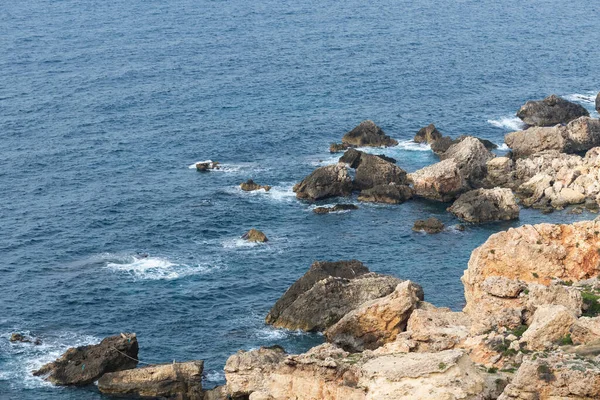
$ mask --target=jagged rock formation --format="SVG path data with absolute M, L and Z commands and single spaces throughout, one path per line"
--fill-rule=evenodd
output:
M 409 182 L 412 183 L 415 195 L 426 198 L 439 201 L 446 202 L 454 199 L 463 192 L 467 191 L 469 187 L 462 173 L 454 159 L 448 159 L 432 165 L 428 166 L 408 175 Z
M 370 120 L 367 120 L 362 122 L 352 130 L 345 134 L 342 139 L 342 143 L 350 146 L 357 147 L 367 146 L 376 147 L 385 147 L 396 146 L 398 142 L 386 135 L 380 127 Z
M 433 217 L 431 217 L 425 220 L 417 220 L 414 224 L 412 230 L 415 231 L 423 231 L 430 234 L 434 234 L 443 231 L 444 227 L 444 223 L 438 219 Z
M 339 163 L 334 165 L 326 166 L 318 168 L 307 177 L 299 183 L 295 185 L 293 189 L 297 198 L 313 201 L 330 197 L 343 196 L 349 196 L 352 192 L 352 180 L 348 173 L 347 169 L 343 163 Z
M 368 189 L 362 190 L 358 196 L 358 200 L 364 202 L 371 202 L 393 204 L 399 204 L 405 202 L 413 197 L 413 191 L 408 185 L 399 185 L 392 183 L 390 184 L 381 184 Z
M 565 124 L 582 116 L 589 116 L 588 112 L 583 106 L 563 99 L 555 95 L 551 95 L 544 99 L 539 101 L 528 101 L 518 110 L 517 115 L 525 124 L 533 126 L 552 126 L 558 124 Z
M 249 180 L 241 184 L 240 185 L 241 190 L 246 191 L 254 191 L 258 190 L 263 189 L 268 192 L 271 188 L 271 186 L 267 185 L 261 185 L 257 184 L 251 179 L 249 179 Z
M 246 233 L 242 236 L 242 239 L 252 242 L 263 243 L 268 241 L 268 240 L 267 236 L 261 231 L 253 228 Z
M 520 210 L 514 195 L 510 189 L 495 188 L 493 189 L 478 189 L 462 194 L 453 204 L 448 210 L 459 218 L 467 222 L 478 223 L 493 221 L 504 220 L 518 219 Z
M 414 138 L 414 142 L 418 143 L 422 143 L 431 144 L 436 141 L 442 138 L 442 134 L 437 130 L 434 124 L 431 124 L 426 127 L 421 128 L 417 133 Z

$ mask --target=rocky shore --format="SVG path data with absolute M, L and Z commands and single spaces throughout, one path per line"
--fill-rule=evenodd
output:
M 96 345 L 74 348 L 32 374 L 60 386 L 83 386 L 97 382 L 99 392 L 111 396 L 192 400 L 299 400 L 320 399 L 343 400 L 432 400 L 517 400 L 600 399 L 600 221 L 592 220 L 565 225 L 551 224 L 526 225 L 494 234 L 473 251 L 462 278 L 466 306 L 459 312 L 427 303 L 427 294 L 417 282 L 373 272 L 359 260 L 317 261 L 274 303 L 264 322 L 277 328 L 322 333 L 325 342 L 300 354 L 289 354 L 281 346 L 263 347 L 230 355 L 224 367 L 226 384 L 209 390 L 202 388 L 203 360 L 139 366 L 136 334 L 112 335 Z M 493 145 L 473 136 L 444 137 L 432 123 L 418 132 L 414 141 L 429 144 L 441 161 L 408 174 L 389 157 L 367 153 L 354 147 L 385 147 L 399 144 L 371 121 L 364 121 L 330 149 L 345 152 L 336 164 L 318 168 L 294 187 L 297 198 L 312 202 L 331 197 L 347 197 L 357 192 L 359 201 L 399 204 L 417 197 L 450 204 L 447 211 L 468 224 L 518 219 L 521 205 L 548 211 L 581 204 L 594 213 L 600 208 L 600 120 L 592 119 L 584 108 L 553 95 L 543 100 L 527 102 L 516 114 L 530 127 L 507 135 L 505 140 L 512 152 L 501 158 L 490 151 Z M 434 218 L 416 221 L 413 230 L 436 233 L 444 231 L 444 223 Z M 313 209 L 318 214 L 357 209 L 351 203 Z M 242 237 L 248 241 L 267 242 L 265 233 L 252 229 Z M 243 191 L 270 190 L 249 180 L 240 186 Z M 202 171 L 219 167 L 216 163 L 197 166 Z M 595 102 L 600 111 L 600 93 Z

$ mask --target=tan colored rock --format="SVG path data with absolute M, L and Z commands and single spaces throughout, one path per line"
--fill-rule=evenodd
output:
M 357 199 L 362 202 L 368 202 L 392 204 L 400 204 L 412 198 L 413 194 L 413 190 L 407 185 L 387 184 L 383 185 L 378 185 L 369 189 L 362 190 Z
M 571 328 L 571 338 L 574 344 L 578 345 L 583 344 L 591 343 L 600 341 L 600 317 L 581 317 L 575 322 Z
M 413 185 L 415 195 L 433 200 L 444 201 L 449 201 L 455 199 L 459 195 L 469 189 L 466 181 L 463 175 L 454 159 L 448 159 L 426 167 L 407 175 L 408 179 Z
M 423 292 L 421 287 L 409 281 L 404 281 L 398 285 L 392 293 L 384 297 L 367 302 L 347 314 L 339 321 L 324 332 L 327 340 L 343 348 L 347 351 L 358 352 L 368 349 L 375 349 L 395 339 L 397 334 L 405 330 L 407 322 L 418 301 L 423 299 Z
M 487 171 L 486 167 L 488 161 L 494 158 L 494 154 L 490 152 L 480 140 L 474 137 L 467 136 L 457 143 L 449 147 L 440 157 L 441 160 L 453 159 L 456 163 L 463 176 L 471 188 L 477 188 L 482 186 L 482 181 L 486 175 Z
M 525 357 L 524 361 L 516 373 L 514 379 L 504 390 L 498 400 L 589 400 L 600 398 L 600 369 L 592 362 L 578 358 L 574 355 L 562 353 L 552 353 L 545 357 L 541 357 L 537 354 Z
M 263 243 L 268 241 L 268 240 L 267 236 L 261 231 L 253 228 L 246 233 L 242 236 L 242 239 L 244 239 L 250 242 L 254 242 Z
M 481 289 L 492 296 L 503 298 L 517 298 L 522 291 L 528 286 L 521 281 L 509 279 L 501 276 L 490 276 L 483 281 L 481 285 Z
M 566 136 L 567 137 L 566 127 L 559 125 L 554 126 L 542 127 L 534 127 L 521 131 L 511 132 L 505 136 L 505 142 L 511 150 L 515 157 L 525 157 L 535 153 L 550 150 L 555 150 L 563 153 L 567 146 Z
M 511 190 L 506 188 L 495 188 L 491 189 L 476 189 L 463 194 L 447 210 L 466 222 L 479 223 L 502 220 L 518 219 L 520 210 L 515 197 Z
M 442 134 L 437 130 L 434 124 L 431 124 L 426 127 L 421 128 L 417 133 L 414 138 L 414 142 L 419 143 L 425 143 L 430 144 L 442 138 Z
M 534 314 L 531 324 L 522 336 L 522 341 L 527 342 L 527 348 L 531 350 L 543 350 L 549 348 L 570 333 L 571 326 L 575 323 L 576 319 L 574 315 L 565 307 L 560 305 L 545 305 L 537 308 Z
M 240 185 L 241 190 L 246 191 L 254 191 L 262 189 L 268 192 L 271 188 L 271 186 L 267 185 L 260 185 L 256 183 L 251 179 L 249 179 L 249 180 L 241 184 Z
M 366 120 L 362 122 L 352 130 L 345 134 L 342 139 L 342 143 L 351 146 L 359 147 L 363 146 L 378 147 L 385 147 L 396 146 L 398 142 L 385 134 L 384 131 L 371 120 Z
M 553 283 L 547 286 L 540 284 L 532 283 L 527 286 L 526 308 L 532 315 L 539 306 L 548 305 L 560 305 L 565 307 L 574 315 L 578 317 L 582 314 L 583 301 L 582 299 L 581 292 L 575 288 Z
M 203 361 L 191 361 L 189 362 L 155 365 L 104 374 L 98 381 L 98 389 L 104 394 L 115 396 L 128 396 L 177 399 L 182 400 L 203 400 L 202 381 Z
M 418 308 L 413 311 L 407 323 L 407 334 L 410 334 L 410 339 L 415 341 L 415 348 L 411 351 L 426 352 L 435 352 L 454 348 L 460 343 L 466 339 L 469 333 L 471 322 L 470 318 L 463 312 L 454 312 L 447 308 L 433 308 L 426 309 Z
M 515 164 L 513 160 L 507 157 L 496 157 L 489 160 L 486 164 L 487 174 L 484 181 L 484 187 L 488 188 L 501 187 L 514 187 L 516 176 Z

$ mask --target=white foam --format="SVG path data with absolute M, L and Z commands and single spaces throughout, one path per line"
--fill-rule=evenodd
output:
M 114 271 L 129 274 L 135 279 L 150 280 L 172 280 L 199 273 L 204 273 L 219 267 L 209 266 L 211 265 L 203 264 L 191 265 L 173 262 L 165 258 L 157 257 L 149 257 L 127 256 L 112 262 L 107 262 L 106 267 Z
M 343 153 L 336 153 L 336 155 L 332 155 L 326 158 L 317 160 L 314 160 L 310 162 L 311 165 L 316 167 L 332 165 L 336 164 L 339 162 L 339 158 L 341 157 Z
M 291 337 L 295 337 L 300 336 L 307 335 L 307 333 L 303 331 L 299 330 L 295 330 L 279 329 L 271 327 L 266 327 L 259 329 L 255 332 L 254 336 L 261 340 L 270 341 L 279 341 Z
M 516 116 L 508 116 L 506 117 L 502 117 L 498 119 L 488 119 L 487 122 L 495 127 L 507 130 L 515 131 L 524 129 L 526 125 Z
M 225 248 L 229 249 L 240 248 L 250 248 L 267 245 L 265 244 L 267 243 L 252 242 L 245 240 L 241 238 L 237 238 L 233 239 L 228 239 L 222 242 L 222 246 Z
M 287 201 L 291 201 L 296 199 L 295 193 L 293 191 L 293 184 L 286 184 L 288 183 L 274 186 L 273 185 L 269 191 L 263 189 L 252 191 L 244 191 L 238 186 L 224 190 L 228 193 L 240 196 L 249 197 L 258 197 L 268 199 L 274 201 L 280 202 Z
M 565 99 L 573 102 L 577 102 L 587 104 L 595 104 L 595 102 L 596 96 L 598 92 L 587 92 L 589 93 L 581 94 L 572 94 L 564 96 Z
M 410 151 L 430 151 L 431 149 L 429 144 L 423 143 L 417 143 L 411 140 L 406 140 L 404 141 L 399 141 L 399 143 L 396 147 L 396 148 L 405 150 Z
M 7 381 L 9 386 L 15 389 L 30 389 L 38 387 L 44 387 L 60 389 L 39 377 L 32 376 L 32 372 L 38 369 L 45 364 L 53 361 L 59 357 L 69 348 L 98 343 L 101 340 L 92 336 L 73 334 L 75 333 L 62 333 L 55 337 L 41 337 L 42 345 L 36 345 L 29 343 L 11 343 L 7 340 L 10 336 L 11 332 L 0 333 L 0 353 L 8 354 L 8 359 L 5 364 L 5 368 L 0 372 L 0 381 Z M 25 335 L 32 336 L 29 332 L 20 331 Z
M 504 151 L 509 151 L 510 149 L 506 143 L 501 143 L 503 144 L 498 145 L 497 150 Z
M 205 377 L 207 381 L 214 382 L 221 382 L 225 381 L 225 376 L 224 371 L 211 370 L 206 372 Z

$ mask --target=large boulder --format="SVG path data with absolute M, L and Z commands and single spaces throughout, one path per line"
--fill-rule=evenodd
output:
M 293 189 L 297 198 L 313 201 L 330 197 L 341 196 L 349 196 L 352 192 L 352 180 L 344 164 L 339 162 L 338 164 L 326 166 L 318 168 L 307 177 L 299 183 L 295 185 Z
M 443 136 L 430 144 L 431 149 L 435 154 L 440 155 L 447 151 L 450 146 L 451 146 L 456 143 L 455 142 L 452 138 L 447 136 Z
M 367 146 L 374 147 L 385 147 L 396 146 L 398 142 L 385 134 L 382 129 L 371 120 L 367 120 L 362 122 L 355 128 L 344 135 L 341 142 L 350 146 L 359 147 Z
M 434 217 L 431 217 L 425 220 L 417 220 L 414 224 L 412 230 L 417 232 L 422 231 L 431 234 L 435 234 L 444 231 L 444 223 L 440 220 Z
M 275 304 L 266 317 L 266 323 L 282 328 L 310 331 L 323 331 L 340 320 L 344 315 L 368 301 L 383 297 L 393 292 L 397 285 L 403 281 L 393 277 L 369 272 L 368 268 L 357 260 L 332 262 L 315 262 L 306 274 L 296 281 Z
M 542 354 L 535 354 L 525 357 L 514 378 L 504 390 L 498 400 L 587 400 L 600 398 L 600 369 L 594 360 L 588 360 L 573 354 L 569 354 L 562 352 L 554 352 Z
M 386 185 L 390 184 L 403 185 L 407 183 L 407 175 L 405 171 L 393 163 L 385 160 L 379 156 L 371 155 L 372 154 L 362 153 L 357 161 L 353 160 L 352 167 L 356 169 L 354 182 L 355 188 L 360 190 L 369 189 L 379 185 Z
M 561 305 L 546 305 L 538 307 L 534 314 L 532 322 L 522 336 L 522 341 L 527 342 L 527 348 L 531 350 L 544 350 L 551 347 L 569 334 L 571 328 L 576 321 L 575 316 L 565 307 Z
M 138 342 L 135 334 L 122 334 L 105 338 L 99 344 L 70 348 L 57 360 L 42 366 L 39 370 L 32 372 L 36 376 L 42 376 L 48 381 L 56 385 L 69 385 L 82 386 L 91 384 L 107 373 L 135 368 L 138 363 Z
M 539 101 L 528 101 L 518 110 L 517 115 L 525 124 L 533 126 L 552 126 L 558 124 L 565 124 L 582 116 L 589 116 L 589 112 L 582 106 L 576 103 L 570 102 L 555 95 L 551 95 L 544 99 Z
M 447 151 L 440 155 L 440 159 L 444 160 L 451 159 L 455 161 L 463 176 L 472 188 L 481 187 L 483 179 L 487 172 L 487 162 L 495 157 L 482 143 L 479 139 L 472 137 L 465 137 L 463 140 L 449 147 Z
M 493 189 L 478 189 L 462 194 L 453 204 L 448 210 L 459 218 L 468 222 L 479 223 L 492 221 L 518 219 L 520 210 L 514 195 L 510 189 L 495 188 Z
M 404 281 L 398 285 L 392 293 L 384 297 L 367 302 L 347 314 L 334 325 L 327 329 L 325 333 L 327 340 L 351 352 L 358 352 L 368 349 L 375 349 L 395 339 L 397 334 L 405 330 L 408 319 L 419 301 L 423 299 L 423 289 L 410 281 Z
M 516 177 L 515 164 L 511 158 L 505 157 L 496 157 L 489 160 L 486 164 L 487 174 L 485 177 L 483 185 L 485 188 L 506 187 L 515 187 L 516 185 L 515 181 Z
M 252 228 L 242 236 L 242 239 L 246 240 L 250 242 L 263 243 L 268 241 L 267 237 L 262 231 Z
M 442 134 L 437 130 L 434 124 L 431 124 L 427 126 L 420 129 L 415 136 L 413 140 L 417 143 L 423 143 L 430 144 L 442 138 Z
M 562 305 L 575 315 L 581 315 L 581 295 L 576 293 L 577 289 L 573 287 L 555 285 L 552 281 L 575 282 L 596 277 L 600 271 L 600 221 L 585 221 L 567 225 L 540 224 L 534 226 L 526 225 L 491 235 L 485 243 L 473 251 L 462 279 L 464 285 L 466 304 L 464 311 L 474 319 L 474 330 L 484 331 L 492 326 L 503 326 L 514 328 L 523 323 L 530 323 L 530 316 L 535 312 L 536 308 L 549 302 Z M 498 277 L 507 282 L 501 282 L 492 284 L 491 280 Z
M 453 200 L 458 197 L 461 193 L 467 191 L 469 187 L 457 163 L 454 159 L 447 159 L 416 171 L 408 175 L 408 179 L 412 183 L 415 195 L 434 200 L 445 202 Z
M 598 343 L 600 340 L 600 317 L 581 317 L 572 325 L 570 334 L 573 343 L 577 345 L 581 344 L 592 343 Z
M 392 184 L 381 184 L 368 189 L 362 190 L 358 196 L 358 200 L 364 202 L 369 202 L 393 204 L 400 204 L 412 198 L 413 194 L 413 190 L 408 186 L 391 183 Z
M 570 153 L 583 152 L 600 145 L 600 120 L 587 117 L 581 117 L 570 122 L 566 126 L 560 125 L 548 127 L 533 127 L 526 130 L 513 132 L 506 135 L 505 141 L 515 157 L 524 157 L 545 151 L 554 150 L 559 152 Z
M 248 398 L 253 399 L 284 399 L 307 400 L 319 399 L 338 400 L 428 400 L 435 398 L 449 400 L 486 398 L 489 390 L 485 372 L 477 368 L 463 351 L 453 350 L 429 353 L 368 355 L 364 353 L 350 354 L 330 344 L 325 344 L 298 355 L 286 355 L 281 348 L 263 348 L 247 352 L 239 352 L 228 359 L 225 368 L 227 382 L 226 393 L 234 399 Z
M 204 400 L 204 394 L 202 390 L 202 383 L 203 361 L 184 362 L 144 366 L 140 368 L 108 373 L 102 376 L 98 381 L 98 389 L 104 394 L 112 396 L 132 396 L 146 398 L 161 398 L 183 400 Z

